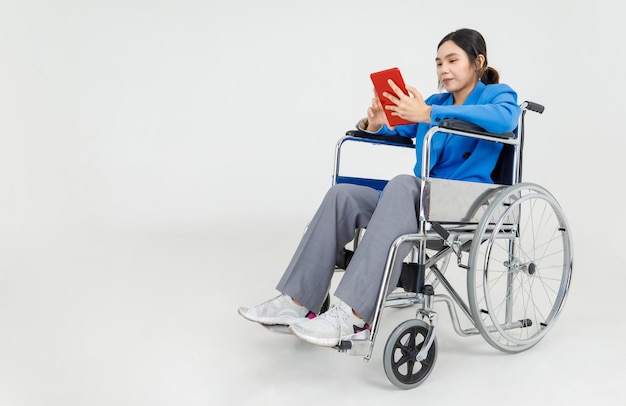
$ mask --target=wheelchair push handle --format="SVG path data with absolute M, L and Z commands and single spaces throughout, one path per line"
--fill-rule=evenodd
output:
M 526 101 L 521 105 L 522 109 L 528 110 L 542 114 L 545 108 L 541 104 L 529 101 Z

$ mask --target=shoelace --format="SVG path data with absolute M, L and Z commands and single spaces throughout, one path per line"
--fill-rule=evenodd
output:
M 343 305 L 343 301 L 339 304 L 333 305 L 327 313 L 329 317 L 334 316 L 334 321 L 337 323 L 333 326 L 337 328 L 338 336 L 338 344 L 342 341 L 342 330 L 341 332 L 342 319 L 346 320 L 350 317 Z M 370 330 L 369 324 L 365 323 L 363 328 L 359 328 L 359 331 Z M 332 324 L 331 320 L 325 319 Z M 354 327 L 357 328 L 356 324 Z M 349 310 L 352 312 L 352 309 Z
M 337 335 L 338 333 L 337 339 L 338 345 L 341 341 L 342 331 L 341 324 L 342 326 L 342 319 L 345 320 L 349 317 L 342 305 L 342 303 L 339 304 L 335 305 L 328 311 L 329 318 L 334 315 L 334 321 L 337 323 L 333 326 L 337 328 Z

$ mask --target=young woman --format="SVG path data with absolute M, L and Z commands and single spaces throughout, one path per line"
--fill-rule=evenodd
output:
M 277 287 L 282 294 L 253 308 L 241 308 L 237 311 L 246 319 L 267 325 L 286 324 L 295 335 L 310 343 L 325 346 L 336 346 L 342 340 L 367 339 L 376 304 L 388 251 L 393 241 L 400 235 L 418 232 L 418 195 L 421 178 L 421 147 L 426 131 L 444 119 L 458 119 L 478 125 L 489 132 L 504 133 L 515 130 L 521 112 L 515 91 L 505 84 L 499 84 L 499 73 L 488 65 L 486 44 L 481 34 L 471 29 L 460 29 L 445 36 L 438 45 L 436 61 L 439 84 L 446 91 L 424 99 L 415 87 L 407 86 L 407 96 L 391 81 L 390 85 L 396 94 L 383 94 L 394 104 L 387 107 L 393 114 L 414 123 L 390 128 L 379 99 L 375 97 L 367 111 L 367 117 L 358 123 L 360 129 L 377 134 L 393 134 L 414 138 L 417 146 L 415 175 L 400 175 L 391 179 L 381 193 L 371 188 L 348 184 L 337 184 L 330 188 L 308 227 Z M 431 177 L 480 182 L 491 182 L 490 174 L 494 168 L 502 146 L 492 142 L 447 134 L 440 134 L 431 141 Z M 323 314 L 317 315 L 327 295 L 334 270 L 337 253 L 354 238 L 356 228 L 367 229 L 334 294 L 340 300 Z M 400 273 L 401 263 L 392 272 L 390 287 L 396 286 Z M 407 245 L 397 253 L 401 259 L 410 249 Z

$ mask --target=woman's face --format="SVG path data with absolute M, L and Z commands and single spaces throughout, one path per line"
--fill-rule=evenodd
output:
M 450 40 L 443 43 L 438 49 L 436 60 L 438 78 L 440 82 L 447 91 L 455 94 L 455 100 L 458 93 L 464 99 L 474 88 L 478 80 L 479 68 L 474 64 L 470 63 L 469 57 L 463 49 Z M 477 59 L 477 64 L 482 64 L 482 59 Z M 483 57 L 480 54 L 479 58 Z

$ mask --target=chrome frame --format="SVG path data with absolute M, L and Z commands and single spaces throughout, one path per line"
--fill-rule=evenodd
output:
M 491 141 L 514 146 L 513 161 L 513 185 L 521 182 L 522 156 L 524 117 L 527 110 L 542 112 L 544 107 L 525 101 L 521 106 L 522 110 L 518 127 L 518 136 L 511 138 L 481 134 L 434 126 L 426 133 L 422 148 L 422 181 L 420 185 L 420 208 L 417 233 L 399 236 L 392 244 L 389 250 L 383 275 L 382 285 L 378 295 L 374 318 L 372 322 L 369 339 L 360 341 L 353 340 L 338 347 L 339 351 L 354 355 L 363 355 L 366 362 L 370 360 L 384 307 L 399 307 L 416 304 L 420 306 L 417 311 L 417 316 L 428 319 L 431 328 L 417 357 L 418 361 L 424 359 L 434 340 L 438 318 L 432 307 L 434 302 L 442 302 L 446 303 L 455 332 L 461 336 L 471 336 L 480 334 L 468 304 L 455 290 L 442 273 L 430 266 L 444 255 L 457 254 L 457 265 L 467 268 L 462 262 L 462 251 L 454 249 L 454 244 L 461 244 L 472 240 L 478 223 L 462 223 L 446 229 L 451 233 L 449 238 L 445 239 L 439 234 L 432 230 L 431 223 L 438 220 L 430 217 L 425 202 L 430 201 L 431 195 L 438 192 L 438 180 L 430 177 L 430 148 L 433 137 L 438 133 L 445 133 Z M 405 243 L 413 244 L 416 252 L 411 255 L 417 258 L 417 263 L 425 269 L 430 268 L 448 294 L 438 294 L 426 295 L 420 292 L 416 293 L 388 294 L 392 270 L 398 260 L 397 255 L 398 248 Z M 341 148 L 346 141 L 363 142 L 374 144 L 391 144 L 367 138 L 361 138 L 349 135 L 341 138 L 337 143 L 335 150 L 334 169 L 332 180 L 336 185 L 340 168 Z M 426 259 L 426 243 L 432 240 L 444 241 L 445 247 L 430 259 Z M 457 306 L 471 323 L 473 327 L 465 329 L 461 327 L 457 311 Z M 490 193 L 503 185 L 484 184 L 485 193 Z M 512 323 L 504 328 L 516 328 L 521 327 L 516 323 Z M 397 144 L 396 146 L 416 148 L 410 145 Z M 354 241 L 354 249 L 358 245 L 358 241 Z

